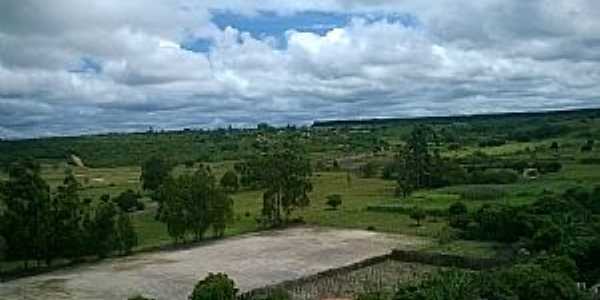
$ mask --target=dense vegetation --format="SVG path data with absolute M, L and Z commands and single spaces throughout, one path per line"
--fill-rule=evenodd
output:
M 71 172 L 67 173 L 62 185 L 53 192 L 40 174 L 40 165 L 32 161 L 21 161 L 11 165 L 8 174 L 8 180 L 2 184 L 0 192 L 2 203 L 0 219 L 0 234 L 6 242 L 5 250 L 7 259 L 22 260 L 26 269 L 29 261 L 35 261 L 38 265 L 43 262 L 50 266 L 54 260 L 60 258 L 71 258 L 75 259 L 91 255 L 103 257 L 114 251 L 127 254 L 137 243 L 137 238 L 128 215 L 113 202 L 108 195 L 104 195 L 94 202 L 90 199 L 82 199 L 79 195 L 79 184 Z

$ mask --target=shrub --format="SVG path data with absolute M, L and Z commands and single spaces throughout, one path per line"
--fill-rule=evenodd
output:
M 148 298 L 141 295 L 139 295 L 132 297 L 128 298 L 128 300 L 154 300 L 154 298 Z
M 421 221 L 425 219 L 427 217 L 426 213 L 422 208 L 418 207 L 413 207 L 410 212 L 409 215 L 410 218 L 416 221 L 418 227 L 419 226 L 421 225 Z
M 493 240 L 503 242 L 515 242 L 521 237 L 527 237 L 531 236 L 532 231 L 528 216 L 522 212 L 519 208 L 497 205 L 485 205 L 475 214 L 474 219 L 477 224 L 478 225 L 474 227 L 476 239 Z
M 342 203 L 342 196 L 338 194 L 332 194 L 330 195 L 326 196 L 327 200 L 326 204 L 332 208 L 330 209 L 336 210 L 338 206 L 340 206 Z
M 534 236 L 532 241 L 534 249 L 539 250 L 550 250 L 554 249 L 560 245 L 561 241 L 562 233 L 561 229 L 557 226 L 552 224 L 541 229 L 536 232 Z
M 461 202 L 456 202 L 450 206 L 448 211 L 449 221 L 449 225 L 454 228 L 458 228 L 465 229 L 468 225 L 470 221 L 468 214 L 468 210 L 465 204 Z
M 359 167 L 359 171 L 362 177 L 367 178 L 372 178 L 376 176 L 378 171 L 378 167 L 377 163 L 373 161 L 370 161 L 365 164 L 364 164 Z
M 197 283 L 192 293 L 188 298 L 190 300 L 235 300 L 238 289 L 235 288 L 235 284 L 233 280 L 229 279 L 227 275 L 222 273 L 214 274 L 210 272 L 207 277 Z
M 554 173 L 559 172 L 562 168 L 562 164 L 559 162 L 555 161 L 552 161 L 548 162 L 535 162 L 534 167 L 538 169 L 540 173 L 544 174 L 549 173 Z
M 505 197 L 507 193 L 505 189 L 497 186 L 491 185 L 474 185 L 470 186 L 465 186 L 452 188 L 447 191 L 450 193 L 459 195 L 462 200 L 471 201 L 492 200 L 496 200 L 501 199 Z
M 584 295 L 578 290 L 575 282 L 565 274 L 553 273 L 539 265 L 533 264 L 517 265 L 498 274 L 499 280 L 509 287 L 519 299 L 534 299 L 557 300 L 569 300 L 586 299 Z
M 291 299 L 291 297 L 289 293 L 285 290 L 280 288 L 269 291 L 266 295 L 253 296 L 252 300 L 287 300 Z
M 489 169 L 484 171 L 475 171 L 470 174 L 470 182 L 474 184 L 511 184 L 517 182 L 519 178 L 519 174 L 515 171 L 510 169 Z
M 222 187 L 228 191 L 233 192 L 237 191 L 239 188 L 239 180 L 237 174 L 233 171 L 229 170 L 221 177 L 220 182 L 221 187 Z
M 138 193 L 135 193 L 133 190 L 129 189 L 117 196 L 114 200 L 117 205 L 122 211 L 126 212 L 130 212 L 144 208 L 143 204 L 140 204 L 139 200 L 142 196 Z
M 502 139 L 487 139 L 479 142 L 479 147 L 483 148 L 486 147 L 496 147 L 501 146 L 506 144 L 506 140 Z

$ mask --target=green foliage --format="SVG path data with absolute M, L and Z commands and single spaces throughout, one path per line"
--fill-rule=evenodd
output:
M 466 229 L 466 228 L 470 222 L 470 219 L 468 214 L 468 210 L 465 204 L 461 202 L 456 202 L 451 205 L 448 210 L 449 225 L 454 228 Z
M 166 224 L 169 235 L 176 241 L 185 241 L 186 233 L 192 233 L 196 240 L 201 240 L 212 225 L 215 236 L 223 236 L 227 223 L 233 218 L 233 202 L 223 190 L 216 185 L 216 179 L 208 169 L 201 168 L 193 174 L 184 174 L 176 178 L 168 177 L 156 193 L 155 197 L 159 204 L 159 208 L 157 212 L 157 219 Z
M 273 149 L 263 155 L 255 157 L 247 162 L 249 173 L 265 190 L 263 197 L 262 219 L 259 220 L 263 226 L 280 226 L 287 222 L 292 211 L 298 207 L 304 207 L 310 204 L 309 194 L 313 187 L 310 179 L 312 175 L 312 171 L 310 161 L 306 154 L 296 145 L 290 144 L 279 148 Z
M 363 164 L 359 167 L 359 172 L 362 178 L 372 178 L 376 176 L 379 169 L 379 165 L 374 161 L 368 161 L 367 163 Z
M 471 234 L 478 239 L 491 240 L 506 242 L 516 242 L 521 236 L 529 237 L 532 233 L 531 225 L 526 214 L 518 208 L 501 205 L 485 205 L 475 213 L 474 219 L 477 224 L 472 230 Z
M 533 239 L 533 247 L 537 250 L 553 250 L 560 246 L 562 239 L 563 233 L 561 229 L 557 226 L 553 224 L 545 227 L 539 230 L 534 234 Z
M 555 269 L 546 269 L 544 265 L 532 264 L 523 264 L 491 272 L 476 273 L 454 270 L 446 271 L 432 275 L 428 279 L 416 284 L 405 284 L 400 286 L 394 298 L 398 300 L 463 300 L 493 299 L 502 300 L 535 299 L 564 300 L 591 299 L 589 295 L 578 289 L 575 282 L 566 274 Z
M 193 291 L 188 298 L 190 300 L 235 300 L 238 290 L 235 286 L 234 281 L 230 279 L 226 274 L 220 273 L 217 274 L 209 273 L 207 277 L 197 283 Z
M 409 196 L 414 190 L 425 188 L 435 188 L 458 184 L 465 183 L 467 175 L 464 169 L 458 163 L 451 159 L 442 157 L 437 149 L 431 153 L 430 148 L 430 144 L 436 140 L 434 131 L 429 127 L 423 126 L 416 126 L 411 133 L 406 142 L 406 143 L 395 157 L 395 161 L 387 165 L 384 169 L 384 177 L 396 177 L 398 183 L 396 194 L 405 197 Z
M 339 194 L 331 194 L 326 197 L 327 198 L 327 202 L 326 203 L 331 209 L 336 210 L 338 206 L 340 206 L 342 203 L 342 196 Z
M 139 295 L 132 297 L 128 298 L 128 300 L 154 300 L 156 299 L 150 298 L 148 298 L 141 295 Z
M 507 193 L 506 189 L 495 185 L 468 185 L 464 186 L 460 186 L 453 188 L 449 189 L 448 192 L 459 195 L 462 200 L 471 201 L 490 201 L 502 199 L 506 197 Z
M 404 285 L 399 288 L 396 294 L 393 298 L 395 300 L 475 300 L 479 299 L 478 290 L 474 288 L 476 279 L 474 275 L 460 271 L 453 270 L 442 272 L 429 277 L 427 280 L 415 285 Z
M 252 300 L 290 300 L 291 298 L 290 294 L 285 290 L 283 289 L 278 288 L 278 289 L 271 290 L 265 295 L 259 295 L 252 298 Z
M 221 187 L 222 187 L 226 190 L 232 192 L 236 192 L 239 188 L 239 182 L 237 174 L 233 171 L 229 170 L 221 177 L 220 183 Z
M 118 241 L 119 230 L 128 227 L 128 240 L 136 240 L 136 235 L 130 223 L 116 224 L 117 209 L 108 196 L 104 196 L 92 206 L 92 200 L 82 200 L 79 194 L 81 187 L 72 173 L 68 168 L 62 184 L 57 187 L 55 193 L 50 194 L 48 185 L 40 176 L 39 166 L 33 161 L 16 162 L 10 173 L 8 182 L 2 185 L 3 202 L 2 217 L 0 221 L 0 234 L 6 238 L 6 242 L 8 258 L 12 260 L 34 260 L 38 262 L 43 261 L 48 265 L 52 264 L 53 260 L 60 258 L 77 258 L 88 255 L 108 256 L 112 251 L 119 249 Z M 122 249 L 130 249 L 129 245 Z
M 502 271 L 498 274 L 498 280 L 509 286 L 516 296 L 520 299 L 537 299 L 560 300 L 575 300 L 589 298 L 578 290 L 575 282 L 567 275 L 560 273 L 555 273 L 545 269 L 542 266 L 534 264 L 524 264 L 522 265 L 517 265 L 509 269 Z
M 362 293 L 358 295 L 353 299 L 355 300 L 385 300 L 389 299 L 390 296 L 386 292 L 380 291 L 371 291 L 363 293 Z
M 517 182 L 520 176 L 516 171 L 509 169 L 488 169 L 484 171 L 475 171 L 470 174 L 469 178 L 469 182 L 473 184 L 511 184 Z
M 143 210 L 144 205 L 139 200 L 142 196 L 138 193 L 137 193 L 130 189 L 128 189 L 120 194 L 112 200 L 117 204 L 121 211 L 126 212 L 132 212 L 136 210 Z
M 173 166 L 163 159 L 159 157 L 154 157 L 149 159 L 142 164 L 140 181 L 142 182 L 142 186 L 144 190 L 150 190 L 154 191 L 158 189 L 169 175 L 173 167 Z
M 109 197 L 101 197 L 101 201 L 96 205 L 93 216 L 83 225 L 87 225 L 86 232 L 90 235 L 86 243 L 90 252 L 96 254 L 100 257 L 105 257 L 113 251 L 116 247 L 116 241 L 115 230 L 116 222 L 115 218 L 117 215 L 118 211 L 113 202 L 109 200 Z
M 40 165 L 32 160 L 16 162 L 10 166 L 8 180 L 4 186 L 4 210 L 1 211 L 2 215 L 0 219 L 2 223 L 0 227 L 3 231 L 0 235 L 5 236 L 8 246 L 7 256 L 11 259 L 29 259 L 42 260 L 48 245 L 48 230 L 47 226 L 51 203 L 49 187 L 40 174 Z
M 116 248 L 120 253 L 125 254 L 129 254 L 134 247 L 138 245 L 138 239 L 130 218 L 129 215 L 121 211 L 118 215 L 116 222 Z
M 419 226 L 421 225 L 421 221 L 425 219 L 427 216 L 426 212 L 420 207 L 413 207 L 410 212 L 409 215 L 410 218 L 416 221 L 416 225 Z

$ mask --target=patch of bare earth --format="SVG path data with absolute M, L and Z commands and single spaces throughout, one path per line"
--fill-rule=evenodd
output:
M 385 234 L 359 230 L 345 230 L 303 227 L 284 230 L 250 234 L 222 240 L 202 246 L 184 250 L 146 253 L 129 257 L 107 260 L 97 264 L 82 266 L 0 284 L 0 299 L 125 299 L 136 294 L 140 294 L 154 298 L 172 300 L 185 299 L 197 281 L 206 276 L 208 272 L 224 272 L 235 279 L 242 292 L 282 281 L 296 279 L 304 276 L 347 265 L 375 256 L 386 254 L 394 248 L 413 249 L 427 244 L 428 240 L 409 236 Z

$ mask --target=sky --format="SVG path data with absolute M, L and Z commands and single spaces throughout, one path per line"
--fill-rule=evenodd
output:
M 159 129 L 249 127 L 258 123 L 307 125 L 316 120 L 430 116 L 600 107 L 600 0 L 305 0 L 301 1 L 197 0 L 1 0 L 0 5 L 0 138 L 9 139 L 116 132 L 142 131 L 151 127 Z

